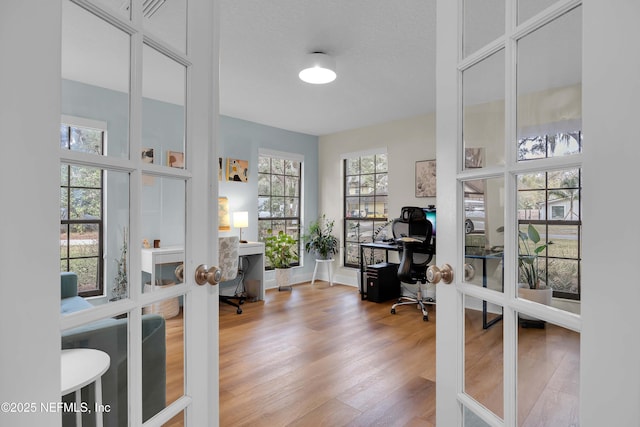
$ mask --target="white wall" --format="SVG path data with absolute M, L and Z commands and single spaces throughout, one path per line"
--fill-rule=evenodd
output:
M 319 212 L 326 214 L 328 218 L 335 220 L 335 231 L 342 241 L 343 225 L 343 185 L 342 158 L 344 154 L 364 151 L 379 148 L 386 149 L 388 154 L 389 186 L 388 208 L 390 217 L 397 217 L 402 206 L 425 206 L 436 203 L 435 197 L 423 198 L 415 198 L 415 161 L 435 159 L 435 116 L 430 114 L 421 116 L 323 136 L 319 137 Z M 340 267 L 336 271 L 334 280 L 339 283 L 357 286 L 357 269 Z M 341 252 L 339 264 L 343 264 Z

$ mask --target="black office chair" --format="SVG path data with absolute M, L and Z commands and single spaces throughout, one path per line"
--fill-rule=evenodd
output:
M 400 218 L 395 219 L 392 224 L 392 229 L 395 242 L 401 246 L 400 254 L 401 259 L 398 271 L 398 277 L 401 283 L 401 295 L 398 300 L 391 308 L 391 314 L 395 314 L 397 306 L 410 304 L 416 305 L 421 309 L 424 321 L 428 321 L 428 313 L 422 298 L 420 284 L 427 283 L 426 273 L 427 267 L 433 256 L 433 247 L 431 243 L 432 235 L 432 224 L 426 217 L 424 211 L 418 207 L 402 207 Z M 416 284 L 420 283 L 415 291 L 405 284 Z
M 242 289 L 244 273 L 239 268 L 239 236 L 229 236 L 227 237 L 219 237 L 219 267 L 221 271 L 221 282 L 237 281 L 235 291 L 233 295 L 225 295 L 221 293 L 219 296 L 219 301 L 233 306 L 237 308 L 237 314 L 243 313 L 240 305 L 245 302 L 246 296 Z

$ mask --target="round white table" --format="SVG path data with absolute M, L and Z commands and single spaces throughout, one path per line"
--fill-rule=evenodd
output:
M 319 264 L 325 264 L 328 266 L 328 270 L 329 280 L 330 286 L 333 286 L 333 284 L 332 263 L 335 261 L 332 257 L 331 259 L 318 259 L 314 260 L 316 261 L 312 278 L 311 285 L 313 285 L 314 284 Z
M 81 389 L 91 383 L 95 383 L 95 408 L 87 408 L 95 413 L 97 427 L 103 427 L 102 394 L 102 388 L 101 377 L 108 369 L 110 365 L 110 359 L 109 355 L 102 351 L 93 349 L 82 348 L 74 349 L 62 350 L 61 359 L 61 395 L 63 396 L 75 391 L 76 405 L 76 425 L 81 427 L 82 423 Z

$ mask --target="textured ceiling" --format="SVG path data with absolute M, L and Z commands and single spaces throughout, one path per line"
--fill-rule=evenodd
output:
M 280 128 L 315 135 L 322 135 L 427 113 L 435 109 L 435 0 L 281 0 L 275 1 L 253 0 L 221 0 L 221 15 L 220 109 L 222 114 Z M 299 80 L 297 75 L 305 55 L 314 51 L 322 51 L 336 58 L 338 78 L 328 85 L 310 85 Z

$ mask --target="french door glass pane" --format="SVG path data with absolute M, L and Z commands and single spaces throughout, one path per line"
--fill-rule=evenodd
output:
M 518 24 L 523 22 L 537 14 L 558 1 L 559 0 L 518 0 L 517 12 L 518 18 Z
M 155 415 L 166 406 L 155 404 L 161 401 L 169 405 L 184 395 L 185 375 L 184 351 L 185 353 L 184 337 L 183 296 L 176 296 L 157 301 L 144 307 L 142 311 L 142 350 L 143 420 L 145 421 Z
M 181 179 L 143 175 L 142 198 L 141 202 L 142 210 L 142 237 L 150 244 L 157 240 L 159 248 L 184 248 L 185 238 L 185 209 L 186 187 L 185 181 Z
M 128 395 L 127 391 L 128 377 L 127 360 L 129 355 L 127 334 L 129 323 L 127 315 L 123 314 L 115 317 L 102 319 L 74 328 L 61 331 L 61 350 L 78 349 L 90 349 L 102 351 L 110 357 L 110 366 L 101 378 L 102 384 L 102 404 L 105 409 L 102 413 L 105 426 L 128 426 Z M 82 425 L 95 425 L 95 399 L 94 386 L 90 385 L 82 389 L 80 403 L 77 411 L 82 411 L 82 404 L 85 404 L 88 410 L 81 414 L 82 420 Z M 62 413 L 62 427 L 76 427 L 76 412 L 65 409 Z M 76 401 L 74 394 L 70 393 L 63 397 L 63 401 L 70 407 Z M 155 398 L 156 404 L 160 404 L 159 400 Z
M 464 16 L 463 39 L 463 56 L 465 57 L 476 51 L 504 34 L 505 18 L 505 4 L 504 0 L 464 0 L 464 7 L 463 12 Z
M 483 301 L 473 297 L 465 296 L 465 313 L 464 336 L 465 354 L 464 367 L 464 392 L 498 416 L 503 418 L 503 330 L 501 322 L 486 329 L 483 319 Z M 502 308 L 493 305 L 489 308 L 491 315 L 496 316 L 502 312 Z
M 463 82 L 463 125 L 464 165 L 465 169 L 499 165 L 504 164 L 504 128 L 505 124 L 504 83 L 504 72 L 505 54 L 504 50 L 500 50 L 464 71 L 462 76 Z
M 154 150 L 154 163 L 179 168 L 185 168 L 185 100 L 186 70 L 184 66 L 149 46 L 145 44 L 143 48 L 142 121 L 142 151 Z
M 537 320 L 521 315 L 521 325 L 518 329 L 517 371 L 517 402 L 518 426 L 538 425 L 561 426 L 580 426 L 579 418 L 580 334 L 553 324 Z
M 93 0 L 93 1 L 110 9 L 125 18 L 129 19 L 131 14 L 130 10 L 131 8 L 131 0 Z
M 180 52 L 185 53 L 186 49 L 187 23 L 187 0 L 143 0 L 142 4 L 145 30 L 147 30 L 163 42 L 168 44 Z
M 504 209 L 503 204 L 504 178 L 497 178 L 463 181 L 465 214 L 464 222 L 461 226 L 465 232 L 465 267 L 473 273 L 470 277 L 464 278 L 466 282 L 500 292 L 504 291 L 504 266 L 503 262 L 504 240 Z
M 517 127 L 518 161 L 572 154 L 580 151 L 582 146 L 582 137 L 579 133 L 582 129 L 582 90 L 581 86 L 582 74 L 582 8 L 577 7 L 524 37 L 518 41 L 517 68 Z
M 62 11 L 62 54 L 61 111 L 63 115 L 78 117 L 107 124 L 108 143 L 99 149 L 94 145 L 91 131 L 85 130 L 83 135 L 73 131 L 71 137 L 65 136 L 61 141 L 62 146 L 73 150 L 124 158 L 129 157 L 129 134 L 130 36 L 119 29 L 70 1 L 64 1 Z

